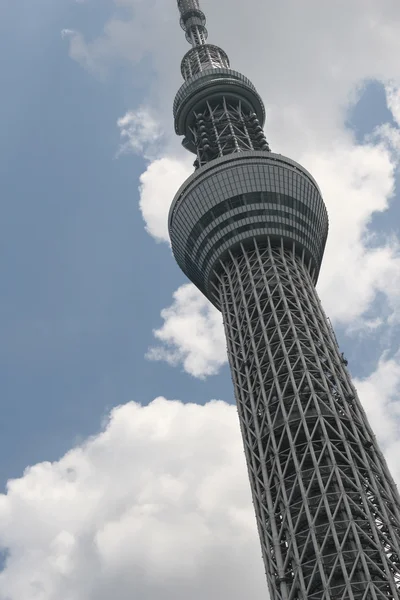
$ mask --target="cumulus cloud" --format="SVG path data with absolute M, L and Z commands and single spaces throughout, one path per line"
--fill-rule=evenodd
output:
M 202 5 L 209 18 L 210 40 L 220 43 L 230 54 L 232 65 L 250 76 L 266 101 L 268 116 L 267 135 L 274 150 L 287 154 L 311 170 L 323 191 L 330 217 L 330 233 L 319 285 L 320 295 L 332 321 L 350 327 L 367 328 L 381 316 L 381 325 L 398 321 L 400 298 L 399 240 L 392 234 L 375 236 L 370 228 L 373 215 L 388 210 L 392 201 L 399 158 L 400 138 L 399 129 L 384 123 L 362 144 L 357 143 L 347 125 L 347 110 L 360 97 L 367 81 L 376 80 L 386 85 L 387 103 L 395 122 L 399 122 L 399 92 L 400 70 L 397 58 L 400 52 L 400 6 L 396 0 L 389 0 L 384 4 L 378 0 L 351 0 L 330 4 L 312 0 L 300 3 L 291 0 L 266 6 L 262 0 L 251 0 L 252 9 L 244 2 L 230 11 L 231 0 L 202 0 Z M 116 6 L 125 10 L 122 18 L 116 14 L 106 25 L 100 37 L 85 44 L 74 56 L 84 65 L 93 60 L 93 69 L 108 64 L 106 58 L 124 60 L 136 65 L 145 55 L 151 57 L 154 78 L 151 97 L 152 109 L 166 133 L 164 148 L 141 177 L 140 204 L 147 231 L 158 240 L 168 241 L 166 217 L 173 194 L 191 170 L 189 157 L 186 163 L 172 155 L 169 148 L 178 146 L 178 139 L 172 141 L 171 108 L 173 97 L 179 84 L 179 60 L 185 49 L 185 41 L 178 34 L 176 4 L 174 0 L 156 0 L 144 3 L 139 0 L 115 0 Z M 388 309 L 384 316 L 370 313 L 378 294 L 385 298 Z M 158 353 L 171 362 L 170 350 L 162 346 Z M 186 356 L 186 349 L 174 346 L 178 355 Z M 181 335 L 170 332 L 172 339 L 179 340 Z
M 120 130 L 120 134 L 122 142 L 118 155 L 131 152 L 142 155 L 148 160 L 155 159 L 159 152 L 160 147 L 162 143 L 163 135 L 159 122 L 153 116 L 149 108 L 144 106 L 135 111 L 129 111 L 117 121 L 117 125 Z
M 103 431 L 70 451 L 58 462 L 37 464 L 27 469 L 22 477 L 8 482 L 6 494 L 0 495 L 0 548 L 7 554 L 4 569 L 0 574 L 0 600 L 107 600 L 111 597 L 121 600 L 152 600 L 160 595 L 168 600 L 209 600 L 253 598 L 257 600 L 268 597 L 235 406 L 215 400 L 202 406 L 158 398 L 145 407 L 133 402 L 113 409 Z M 400 479 L 398 460 L 400 405 L 398 399 L 400 388 L 400 369 L 398 361 L 383 357 L 374 373 L 356 384 L 370 419 L 384 448 L 398 483 Z
M 400 126 L 400 84 L 397 84 L 392 80 L 386 87 L 387 105 L 391 112 L 396 123 Z
M 6 495 L 0 495 L 0 543 L 8 552 L 4 570 L 0 574 L 0 600 L 110 600 L 154 599 L 160 595 L 168 600 L 193 600 L 229 598 L 239 600 L 245 597 L 265 598 L 266 587 L 235 408 L 222 402 L 211 402 L 203 406 L 173 402 L 158 398 L 146 407 L 131 403 L 114 409 L 103 432 L 70 451 L 59 462 L 38 464 L 28 469 L 20 479 L 9 481 Z
M 168 215 L 171 204 L 177 190 L 187 177 L 191 174 L 192 170 L 189 163 L 171 156 L 167 156 L 156 160 L 149 164 L 146 170 L 140 177 L 140 199 L 139 204 L 145 224 L 148 233 L 153 236 L 156 241 L 170 242 L 168 230 Z
M 375 371 L 363 380 L 355 380 L 355 385 L 376 435 L 387 458 L 391 472 L 398 484 L 400 484 L 400 467 L 399 463 L 400 447 L 400 354 L 390 359 L 382 356 Z
M 138 65 L 150 50 L 154 41 L 151 37 L 149 18 L 156 2 L 143 3 L 139 0 L 115 0 L 116 14 L 105 23 L 101 35 L 88 41 L 81 31 L 63 30 L 68 32 L 69 44 L 69 53 L 72 59 L 76 61 L 95 76 L 105 78 L 116 61 L 127 60 L 132 64 Z M 147 3 L 150 10 L 145 9 Z
M 0 539 L 9 556 L 0 577 L 0 600 L 105 600 L 111 597 L 149 600 L 160 594 L 167 599 L 265 598 L 266 591 L 235 409 L 219 401 L 200 406 L 185 405 L 160 398 L 145 408 L 133 403 L 114 409 L 105 430 L 55 463 L 43 463 L 28 469 L 20 479 L 9 482 L 6 495 L 0 496 Z M 268 105 L 270 120 L 268 135 L 274 149 L 290 155 L 312 170 L 324 192 L 331 218 L 331 232 L 319 288 L 330 315 L 343 324 L 362 318 L 380 291 L 395 313 L 399 294 L 397 239 L 376 240 L 369 227 L 373 214 L 387 210 L 393 193 L 396 163 L 396 129 L 388 126 L 367 143 L 359 146 L 345 126 L 346 107 L 356 99 L 365 80 L 375 78 L 387 84 L 388 106 L 399 123 L 395 80 L 399 80 L 400 6 L 397 0 L 341 0 L 337 3 L 287 0 L 267 5 L 261 0 L 238 4 L 232 12 L 230 0 L 202 0 L 217 40 L 230 51 L 233 65 L 253 78 Z M 95 73 L 104 73 L 112 60 L 125 59 L 136 65 L 150 52 L 157 81 L 154 87 L 154 106 L 162 129 L 168 130 L 171 100 L 178 83 L 178 57 L 184 48 L 177 35 L 169 36 L 169 29 L 177 26 L 174 0 L 115 0 L 116 6 L 126 10 L 124 18 L 115 16 L 105 26 L 103 36 L 88 43 L 80 32 L 64 32 L 73 58 Z M 163 325 L 154 332 L 159 345 L 149 351 L 150 358 L 180 365 L 198 378 L 215 373 L 227 359 L 220 315 L 191 284 L 177 289 L 171 306 L 162 312 Z M 399 356 L 392 359 L 383 357 L 373 375 L 355 383 L 397 478 L 400 443 L 398 434 L 400 377 Z M 141 178 L 141 208 L 148 232 L 158 240 L 167 241 L 166 216 L 171 199 L 190 168 L 166 150 L 150 162 Z M 119 125 L 128 149 L 145 152 L 146 134 L 129 112 Z M 232 39 L 241 39 L 240 49 L 232 47 Z
M 173 365 L 182 365 L 186 372 L 196 377 L 203 378 L 217 373 L 222 365 L 227 362 L 226 345 L 220 312 L 191 284 L 187 284 L 180 287 L 174 294 L 172 305 L 161 312 L 161 316 L 164 321 L 162 327 L 154 331 L 154 336 L 161 344 L 150 349 L 147 355 L 151 360 L 164 360 Z
M 209 19 L 210 41 L 219 43 L 229 52 L 233 65 L 252 77 L 265 99 L 270 116 L 268 128 L 273 145 L 297 156 L 317 143 L 335 141 L 338 131 L 343 131 L 343 118 L 346 106 L 356 99 L 366 80 L 396 81 L 399 77 L 398 55 L 400 50 L 400 41 L 397 34 L 400 23 L 400 9 L 396 0 L 389 0 L 384 4 L 378 0 L 341 0 L 339 4 L 307 0 L 300 5 L 293 0 L 267 5 L 261 0 L 250 0 L 250 4 L 240 3 L 231 11 L 231 0 L 202 0 L 202 6 Z M 152 88 L 152 97 L 159 107 L 161 119 L 170 121 L 170 104 L 179 83 L 179 60 L 186 47 L 183 35 L 179 36 L 176 0 L 114 0 L 116 7 L 115 15 L 105 24 L 103 33 L 97 38 L 86 42 L 86 51 L 103 67 L 107 57 L 128 61 L 135 66 L 148 52 L 151 56 L 154 73 L 158 80 Z
M 143 106 L 136 110 L 129 111 L 116 122 L 120 131 L 121 143 L 117 155 L 132 153 L 141 155 L 147 163 L 146 169 L 140 177 L 139 194 L 139 205 L 147 231 L 156 241 L 170 243 L 168 231 L 168 214 L 170 206 L 177 190 L 184 181 L 193 171 L 192 160 L 186 156 L 178 157 L 171 153 L 165 155 L 166 135 L 159 120 L 154 115 L 152 109 L 148 106 Z
M 333 322 L 345 325 L 353 333 L 359 330 L 374 330 L 388 322 L 394 324 L 400 317 L 400 257 L 399 240 L 392 235 L 378 241 L 369 227 L 373 214 L 388 209 L 390 199 L 394 193 L 396 164 L 393 154 L 384 139 L 383 131 L 376 135 L 375 143 L 355 145 L 348 140 L 334 147 L 330 152 L 312 153 L 305 157 L 310 170 L 322 184 L 323 194 L 329 208 L 330 230 L 318 288 L 325 309 Z M 216 373 L 218 369 L 213 352 L 204 353 L 204 347 L 213 348 L 216 339 L 223 340 L 224 334 L 221 319 L 216 318 L 212 306 L 209 312 L 203 312 L 208 300 L 200 301 L 200 294 L 194 286 L 183 286 L 184 295 L 179 289 L 172 305 L 161 313 L 165 325 L 154 333 L 161 344 L 148 357 L 166 361 L 173 365 L 181 365 L 190 374 L 201 377 Z M 190 174 L 190 167 L 175 159 L 164 158 L 150 164 L 142 178 L 140 205 L 148 232 L 159 240 L 168 241 L 167 216 L 171 198 L 185 177 Z M 386 312 L 367 314 L 378 293 L 383 294 L 389 304 Z M 191 323 L 198 323 L 197 329 L 191 326 L 185 334 L 189 314 Z M 224 364 L 226 357 L 224 351 L 219 364 Z M 387 131 L 395 131 L 390 126 Z
M 61 32 L 61 36 L 63 40 L 69 40 L 69 54 L 72 59 L 76 60 L 85 68 L 100 77 L 104 77 L 105 73 L 104 63 L 101 58 L 102 52 L 96 54 L 93 49 L 89 49 L 81 32 L 71 29 L 63 29 Z
M 333 321 L 348 325 L 368 311 L 378 292 L 385 294 L 393 310 L 397 310 L 400 297 L 400 258 L 398 241 L 390 234 L 383 241 L 377 239 L 370 227 L 370 223 L 374 214 L 388 209 L 395 185 L 395 164 L 391 153 L 385 144 L 379 142 L 375 144 L 355 145 L 338 145 L 329 153 L 316 154 L 309 156 L 307 161 L 313 173 L 322 185 L 322 190 L 329 212 L 330 228 L 324 260 L 322 266 L 318 287 L 325 309 Z
M 395 126 L 386 123 L 378 127 L 373 133 L 371 137 L 374 139 L 382 139 L 384 142 L 391 151 L 395 157 L 396 162 L 398 165 L 400 158 L 400 85 L 396 85 L 393 81 L 385 87 L 387 106 L 391 113 Z

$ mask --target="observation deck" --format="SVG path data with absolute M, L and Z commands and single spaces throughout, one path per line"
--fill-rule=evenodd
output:
M 318 186 L 313 178 L 304 168 L 294 161 L 281 155 L 268 152 L 248 151 L 229 155 L 213 160 L 197 170 L 181 187 L 174 198 L 169 215 L 169 229 L 174 256 L 180 267 L 192 282 L 219 308 L 219 299 L 216 290 L 220 263 L 228 253 L 252 243 L 256 239 L 260 244 L 271 242 L 272 246 L 282 245 L 291 249 L 304 260 L 314 283 L 317 281 L 328 233 L 328 215 Z

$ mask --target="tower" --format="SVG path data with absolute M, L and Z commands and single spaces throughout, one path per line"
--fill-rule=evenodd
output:
M 174 100 L 175 133 L 183 137 L 183 146 L 195 155 L 195 171 L 178 190 L 170 209 L 169 228 L 174 256 L 184 273 L 222 313 L 233 382 L 257 522 L 271 600 L 400 600 L 400 497 L 356 393 L 332 329 L 315 290 L 328 232 L 328 217 L 321 193 L 313 177 L 295 161 L 271 152 L 263 131 L 265 116 L 264 104 L 251 81 L 230 67 L 228 56 L 221 48 L 207 43 L 206 20 L 197 0 L 178 0 L 181 24 L 192 47 L 182 60 L 183 83 Z

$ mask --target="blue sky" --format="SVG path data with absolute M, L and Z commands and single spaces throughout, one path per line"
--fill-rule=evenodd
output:
M 232 385 L 227 365 L 209 367 L 217 373 L 209 377 L 194 377 L 184 358 L 197 352 L 181 348 L 173 336 L 156 341 L 152 330 L 161 330 L 167 319 L 159 314 L 173 303 L 173 293 L 187 282 L 173 260 L 168 244 L 157 242 L 146 231 L 140 207 L 139 181 L 142 174 L 161 161 L 182 161 L 178 139 L 171 136 L 173 94 L 179 82 L 179 56 L 188 50 L 175 13 L 166 12 L 150 23 L 150 18 L 165 0 L 152 0 L 147 6 L 137 0 L 89 0 L 80 3 L 69 0 L 5 1 L 0 9 L 0 49 L 2 80 L 0 100 L 0 283 L 0 408 L 0 477 L 3 492 L 9 479 L 19 478 L 28 466 L 56 460 L 100 430 L 112 408 L 133 401 L 146 405 L 159 396 L 202 405 L 215 398 L 233 403 Z M 223 9 L 227 1 L 204 0 L 212 25 L 212 42 L 220 42 L 229 52 L 232 63 L 254 79 L 264 97 L 271 120 L 266 132 L 275 150 L 289 153 L 313 171 L 329 200 L 332 239 L 339 240 L 342 232 L 361 227 L 353 248 L 386 247 L 388 236 L 399 235 L 400 195 L 396 189 L 387 211 L 383 205 L 393 178 L 398 183 L 398 156 L 382 146 L 369 146 L 369 136 L 384 123 L 395 131 L 399 129 L 388 99 L 388 81 L 400 76 L 388 58 L 395 54 L 392 46 L 381 49 L 382 64 L 355 64 L 340 50 L 321 71 L 331 87 L 341 89 L 330 103 L 323 94 L 325 83 L 303 68 L 304 83 L 276 73 L 269 78 L 272 61 L 267 51 L 261 62 L 249 60 L 250 45 L 232 42 L 240 17 L 230 13 L 231 27 L 224 28 Z M 400 379 L 397 276 L 399 270 L 397 241 L 393 242 L 394 254 L 375 263 L 363 259 L 351 293 L 351 265 L 345 261 L 349 282 L 336 273 L 322 281 L 320 290 L 353 373 L 358 378 L 372 417 L 380 388 L 392 415 L 400 413 L 397 402 Z M 165 132 L 149 159 L 134 151 L 118 154 L 121 142 L 117 119 L 144 106 Z M 344 177 L 342 197 L 334 164 L 341 148 L 361 161 L 350 175 Z M 110 19 L 125 22 L 132 30 L 132 49 L 120 48 L 107 29 Z M 361 217 L 361 207 L 349 225 L 342 216 L 359 191 L 371 208 Z M 145 356 L 149 348 L 158 344 L 164 348 L 164 357 L 177 352 L 175 368 L 165 360 L 149 361 Z M 358 23 L 362 8 L 359 0 L 349 1 L 349 29 L 353 12 Z M 140 36 L 135 28 L 141 22 L 148 39 L 138 62 Z M 373 2 L 377 24 L 390 23 L 390 17 Z M 217 447 L 217 430 L 209 439 L 192 435 L 203 446 Z M 173 27 L 170 46 L 162 46 L 161 27 Z M 216 423 L 224 422 L 225 408 L 209 406 Z M 283 103 L 278 89 L 292 90 L 295 99 Z M 345 49 L 355 37 L 339 29 Z M 10 594 L 10 600 L 27 600 L 30 592 Z M 330 36 L 325 20 L 319 24 L 323 40 Z M 131 132 L 130 142 L 146 137 L 139 129 Z M 322 269 L 332 267 L 335 255 L 331 250 Z M 280 7 L 274 7 L 280 29 L 284 22 Z M 194 413 L 204 428 L 209 427 L 203 413 Z M 390 3 L 395 21 L 400 23 L 400 11 Z M 318 57 L 311 46 L 315 72 L 318 77 Z M 57 591 L 41 596 L 39 600 L 54 600 Z M 384 322 L 375 328 L 370 323 L 383 314 Z M 317 101 L 309 95 L 310 82 L 315 86 Z M 125 406 L 123 415 L 129 421 L 133 409 Z M 180 430 L 170 432 L 173 447 Z M 169 422 L 164 404 L 158 413 Z M 125 600 L 130 594 L 123 590 L 117 600 Z M 327 103 L 323 111 L 316 110 L 314 104 Z M 313 0 L 308 0 L 305 12 L 312 11 Z M 264 10 L 258 0 L 251 0 L 257 9 Z M 93 61 L 89 67 L 82 48 Z M 232 474 L 232 491 L 238 485 Z M 333 290 L 338 296 L 327 303 Z M 84 591 L 85 600 L 95 597 Z M 383 412 L 376 417 L 386 423 Z M 383 199 L 373 205 L 373 196 Z M 304 64 L 308 55 L 304 44 Z
M 136 71 L 127 65 L 119 66 L 103 80 L 93 76 L 69 58 L 67 45 L 59 36 L 63 27 L 84 30 L 89 39 L 100 31 L 112 9 L 111 2 L 77 4 L 65 0 L 56 4 L 45 1 L 39 15 L 29 2 L 22 3 L 28 17 L 20 21 L 20 2 L 2 7 L 1 55 L 3 62 L 3 92 L 1 96 L 2 134 L 0 139 L 2 204 L 0 269 L 2 284 L 0 327 L 2 332 L 0 374 L 3 423 L 0 441 L 2 484 L 21 473 L 26 466 L 40 461 L 58 459 L 73 443 L 97 431 L 109 408 L 134 399 L 146 403 L 159 395 L 202 402 L 214 397 L 232 401 L 231 379 L 226 368 L 218 375 L 203 382 L 165 364 L 146 361 L 144 356 L 152 341 L 152 329 L 159 325 L 159 311 L 169 304 L 173 291 L 185 281 L 164 244 L 157 244 L 146 234 L 138 207 L 138 179 L 145 166 L 141 157 L 125 156 L 115 158 L 120 143 L 116 120 L 132 106 L 140 105 L 148 90 L 132 86 Z M 389 118 L 382 84 L 372 83 L 366 87 L 356 105 L 349 110 L 347 127 L 353 128 L 359 140 Z M 353 358 L 352 369 L 356 375 L 366 373 L 354 350 L 358 341 L 341 336 L 344 351 Z M 400 212 L 394 202 L 392 210 L 379 219 L 381 227 Z M 369 364 L 378 358 L 373 347 L 365 357 Z
M 145 360 L 144 355 L 152 340 L 152 329 L 158 325 L 161 307 L 168 305 L 173 291 L 185 281 L 165 245 L 157 244 L 146 234 L 138 207 L 138 179 L 145 166 L 141 159 L 128 157 L 115 158 L 120 143 L 116 120 L 131 106 L 140 103 L 143 94 L 130 84 L 136 75 L 129 67 L 101 82 L 69 58 L 67 44 L 61 39 L 60 30 L 70 25 L 97 33 L 93 21 L 103 24 L 111 5 L 104 1 L 104 12 L 79 4 L 47 2 L 43 10 L 48 18 L 43 22 L 29 2 L 25 4 L 30 16 L 20 24 L 17 5 L 3 8 L 2 21 L 6 34 L 1 36 L 1 54 L 3 58 L 2 133 L 0 141 L 2 205 L 0 270 L 3 290 L 0 311 L 1 349 L 0 374 L 3 423 L 0 441 L 2 486 L 11 477 L 19 476 L 27 465 L 58 458 L 77 441 L 98 430 L 106 413 L 113 406 L 135 399 L 145 403 L 159 395 L 201 401 L 214 397 L 232 397 L 228 372 L 205 383 L 166 365 Z

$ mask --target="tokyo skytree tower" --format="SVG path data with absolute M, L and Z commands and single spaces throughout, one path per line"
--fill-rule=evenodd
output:
M 261 98 L 250 80 L 230 67 L 228 55 L 218 46 L 207 44 L 206 20 L 197 0 L 178 0 L 181 24 L 192 47 L 183 58 L 181 69 L 184 81 L 174 101 L 175 130 L 183 139 L 183 146 L 195 155 L 195 171 L 179 189 L 170 208 L 169 227 L 174 256 L 184 273 L 222 313 L 246 459 L 271 600 L 400 600 L 400 497 L 356 393 L 332 329 L 315 290 L 328 232 L 328 215 L 316 181 L 300 164 L 279 154 L 272 153 L 264 135 L 265 109 Z

